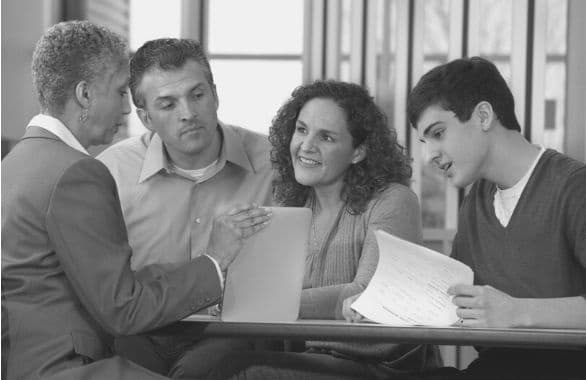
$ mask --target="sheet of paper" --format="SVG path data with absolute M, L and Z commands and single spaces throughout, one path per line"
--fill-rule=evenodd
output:
M 299 308 L 304 275 L 305 261 L 308 253 L 311 218 L 311 210 L 307 208 L 285 207 L 272 207 L 272 217 L 270 223 L 262 230 L 245 240 L 241 251 L 228 269 L 223 298 L 221 319 L 225 321 L 248 322 L 292 322 L 298 318 Z
M 447 294 L 447 288 L 458 283 L 473 284 L 473 272 L 468 266 L 447 256 L 429 249 L 401 239 L 380 230 L 375 233 L 379 249 L 379 260 L 377 268 L 369 284 L 363 293 L 352 305 L 353 309 L 374 322 L 395 325 L 413 325 L 448 326 L 457 322 L 456 307 L 451 301 L 452 297 Z

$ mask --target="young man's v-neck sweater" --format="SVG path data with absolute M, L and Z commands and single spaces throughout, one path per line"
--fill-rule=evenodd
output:
M 461 208 L 457 235 L 454 241 L 452 256 L 473 268 L 476 285 L 490 285 L 514 297 L 535 298 L 586 296 L 586 165 L 552 150 L 547 150 L 539 160 L 506 227 L 502 226 L 496 217 L 493 204 L 495 184 L 484 180 L 476 182 L 465 199 Z M 480 357 L 470 365 L 469 370 L 487 374 L 501 371 L 506 368 L 509 374 L 531 374 L 539 375 L 555 373 L 554 379 L 563 374 L 584 374 L 585 352 L 580 350 L 556 350 L 477 347 Z
M 514 297 L 546 298 L 586 295 L 586 165 L 552 150 L 547 150 L 537 164 L 506 227 L 502 227 L 495 214 L 493 202 L 496 185 L 484 179 L 475 183 L 465 199 L 461 209 L 458 230 L 454 243 L 452 256 L 471 266 L 475 274 L 475 284 L 488 284 Z

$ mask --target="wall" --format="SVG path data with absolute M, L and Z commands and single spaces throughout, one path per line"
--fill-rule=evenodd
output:
M 570 0 L 569 5 L 568 42 L 568 77 L 566 113 L 567 117 L 566 149 L 566 153 L 575 159 L 586 162 L 586 76 L 584 72 L 586 65 L 586 44 L 584 44 L 584 37 L 586 34 L 586 27 L 584 20 L 586 13 L 586 2 L 579 0 Z
M 2 39 L 1 52 L 2 56 L 1 73 L 1 134 L 3 139 L 19 139 L 22 135 L 26 124 L 31 117 L 38 113 L 38 105 L 33 89 L 30 68 L 32 53 L 36 42 L 43 32 L 43 8 L 39 0 L 2 0 L 1 5 L 2 10 L 1 25 Z

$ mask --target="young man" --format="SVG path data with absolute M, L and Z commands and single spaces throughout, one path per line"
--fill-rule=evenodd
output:
M 131 261 L 132 268 L 137 270 L 150 263 L 185 263 L 205 252 L 212 227 L 212 220 L 240 203 L 255 203 L 261 205 L 270 205 L 272 201 L 272 171 L 269 158 L 270 145 L 266 136 L 241 128 L 223 124 L 216 118 L 219 100 L 208 60 L 198 42 L 188 39 L 158 39 L 147 42 L 137 50 L 130 62 L 130 89 L 140 119 L 149 132 L 141 136 L 130 138 L 107 149 L 98 157 L 109 169 L 116 181 L 133 254 Z M 173 376 L 203 376 L 225 350 L 244 349 L 249 343 L 230 339 L 203 339 L 180 328 L 176 333 L 162 332 L 117 340 L 117 346 L 122 354 L 155 371 Z
M 426 147 L 428 160 L 435 165 L 459 188 L 472 185 L 461 206 L 458 231 L 453 244 L 452 256 L 472 267 L 475 274 L 475 285 L 457 285 L 449 289 L 464 327 L 586 328 L 586 165 L 555 151 L 531 144 L 520 133 L 520 126 L 515 116 L 513 96 L 494 64 L 482 58 L 459 59 L 433 69 L 422 77 L 408 97 L 408 117 Z M 559 379 L 586 376 L 586 351 L 577 351 L 480 348 L 478 359 L 465 371 L 465 375 L 493 378 Z

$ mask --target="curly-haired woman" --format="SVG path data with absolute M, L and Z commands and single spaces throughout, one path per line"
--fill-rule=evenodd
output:
M 312 209 L 312 227 L 300 313 L 301 318 L 333 319 L 342 317 L 342 304 L 345 298 L 363 291 L 374 272 L 378 259 L 378 251 L 373 231 L 381 229 L 412 242 L 421 242 L 421 228 L 420 211 L 416 195 L 408 188 L 411 172 L 410 162 L 402 146 L 398 144 L 395 131 L 387 126 L 387 119 L 366 90 L 355 84 L 331 81 L 318 81 L 312 84 L 299 87 L 294 91 L 291 98 L 278 112 L 274 119 L 269 138 L 273 146 L 271 157 L 273 167 L 279 172 L 274 184 L 274 197 L 285 206 L 306 206 Z
M 397 140 L 395 131 L 387 125 L 387 119 L 366 90 L 356 84 L 334 81 L 318 81 L 296 88 L 273 120 L 269 138 L 273 146 L 271 161 L 278 174 L 274 182 L 274 197 L 285 206 L 304 206 L 312 209 L 310 245 L 301 300 L 300 317 L 312 319 L 341 319 L 344 300 L 363 291 L 374 273 L 378 260 L 378 248 L 373 231 L 380 229 L 407 240 L 420 244 L 422 237 L 420 210 L 417 197 L 408 187 L 411 175 L 410 160 Z M 219 377 L 284 379 L 320 373 L 321 378 L 362 378 L 388 375 L 396 370 L 415 370 L 437 366 L 439 356 L 435 347 L 399 344 L 375 344 L 336 342 L 307 342 L 308 351 L 304 353 L 244 353 L 226 360 Z

